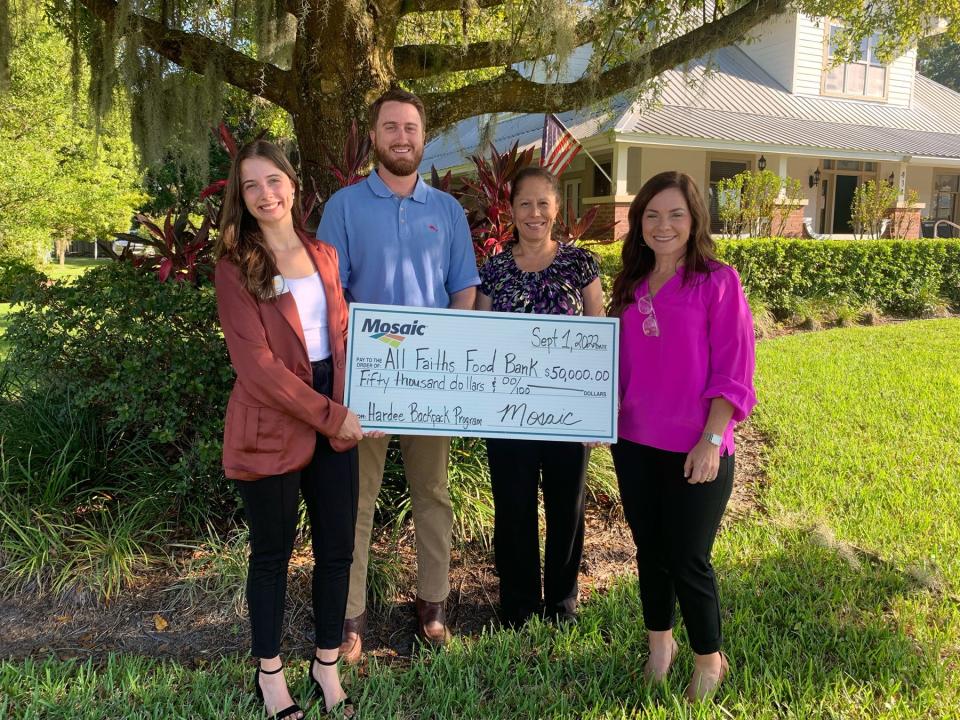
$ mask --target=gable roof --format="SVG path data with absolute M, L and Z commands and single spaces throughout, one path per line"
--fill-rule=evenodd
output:
M 916 74 L 911 108 L 873 102 L 790 93 L 736 46 L 729 46 L 662 74 L 660 96 L 654 105 L 642 98 L 635 102 L 636 95 L 618 95 L 601 108 L 558 115 L 579 140 L 610 130 L 635 140 L 667 144 L 671 141 L 697 140 L 838 151 L 865 152 L 894 156 L 960 158 L 960 94 Z M 464 120 L 428 143 L 420 171 L 428 171 L 432 163 L 441 169 L 462 164 L 481 145 L 480 127 L 491 118 Z M 494 119 L 490 138 L 501 151 L 518 139 L 521 147 L 539 144 L 544 116 L 503 114 Z

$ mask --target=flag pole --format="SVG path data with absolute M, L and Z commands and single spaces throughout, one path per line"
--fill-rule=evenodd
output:
M 578 141 L 581 150 L 586 154 L 606 179 L 611 183 L 611 187 L 613 187 L 613 180 L 584 146 L 584 145 Z M 568 128 L 560 120 L 554 113 L 554 119 L 565 131 L 570 132 Z M 570 133 L 571 137 L 574 134 Z

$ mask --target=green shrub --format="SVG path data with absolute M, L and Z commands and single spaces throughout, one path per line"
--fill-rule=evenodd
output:
M 832 300 L 838 298 L 855 305 L 876 304 L 882 312 L 910 316 L 919 316 L 930 312 L 932 300 L 942 298 L 960 304 L 960 242 L 952 240 L 897 241 L 893 240 L 827 241 L 792 239 L 759 239 L 761 240 L 721 241 L 718 246 L 721 259 L 737 268 L 749 294 L 760 298 L 780 317 L 792 315 L 802 301 L 817 299 Z
M 770 170 L 754 171 L 750 170 L 738 174 L 732 178 L 720 180 L 716 188 L 719 216 L 726 233 L 738 236 L 759 237 L 782 233 L 791 209 L 798 206 L 802 194 L 800 182 L 793 178 L 782 178 Z
M 33 265 L 19 258 L 14 257 L 0 258 L 0 302 L 6 303 L 18 301 L 24 294 L 28 293 L 41 283 L 46 278 Z
M 108 263 L 90 271 L 69 285 L 39 286 L 25 299 L 20 310 L 12 315 L 6 338 L 11 347 L 6 367 L 21 387 L 28 388 L 31 396 L 69 397 L 71 406 L 79 412 L 92 415 L 112 441 L 104 446 L 103 466 L 108 468 L 130 443 L 146 441 L 156 460 L 142 471 L 150 476 L 147 483 L 131 483 L 166 500 L 169 508 L 194 523 L 232 502 L 229 486 L 224 482 L 220 462 L 223 415 L 233 375 L 217 321 L 213 287 L 196 288 L 187 283 L 161 284 L 125 263 Z M 32 440 L 28 433 L 17 454 L 22 458 Z M 22 405 L 22 411 L 30 415 L 32 408 Z
M 794 315 L 803 301 L 818 299 L 834 303 L 838 299 L 855 307 L 874 306 L 882 312 L 907 316 L 924 316 L 938 312 L 945 302 L 960 308 L 960 241 L 952 239 L 930 240 L 816 240 L 773 238 L 736 240 L 718 240 L 717 245 L 719 258 L 737 269 L 751 301 L 760 302 L 777 316 L 783 318 Z M 613 245 L 594 248 L 600 259 L 603 274 L 615 275 L 620 266 L 621 242 Z

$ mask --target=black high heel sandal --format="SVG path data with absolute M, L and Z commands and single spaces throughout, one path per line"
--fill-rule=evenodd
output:
M 309 676 L 313 686 L 313 694 L 315 699 L 322 704 L 325 714 L 330 715 L 336 708 L 341 708 L 345 710 L 349 707 L 353 712 L 349 715 L 344 716 L 352 719 L 356 717 L 356 711 L 354 707 L 354 703 L 348 695 L 328 710 L 325 699 L 325 695 L 321 685 L 315 677 L 313 673 L 313 663 L 328 667 L 336 665 L 339 660 L 327 661 L 320 660 L 314 653 L 310 668 Z
M 283 665 L 272 671 L 263 671 L 258 662 L 253 679 L 256 695 L 261 702 L 265 702 L 263 691 L 259 683 L 259 678 L 260 674 L 269 675 L 274 675 L 282 671 Z M 282 720 L 298 712 L 302 713 L 302 710 L 298 704 L 294 703 L 286 708 L 270 716 L 271 720 Z

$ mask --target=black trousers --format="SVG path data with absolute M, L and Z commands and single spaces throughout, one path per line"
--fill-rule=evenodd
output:
M 645 624 L 649 631 L 671 630 L 675 620 L 675 607 L 678 601 L 692 647 L 696 654 L 709 654 L 719 650 L 722 642 L 718 589 L 711 561 L 711 551 L 721 519 L 732 490 L 735 457 L 727 455 L 721 457 L 717 479 L 709 483 L 691 484 L 684 478 L 683 470 L 686 454 L 661 450 L 621 439 L 611 447 L 626 519 L 636 544 L 639 584 Z
M 520 440 L 488 439 L 486 443 L 493 492 L 495 516 L 494 540 L 495 562 L 499 577 L 502 618 L 508 625 L 518 626 L 542 609 L 548 617 L 571 617 L 575 614 L 578 591 L 578 574 L 583 551 L 585 478 L 590 452 L 582 443 Z M 546 521 L 546 539 L 542 591 L 539 541 L 538 488 L 542 482 Z
M 325 437 L 318 434 L 315 453 L 310 463 L 302 470 L 251 481 L 235 481 L 243 502 L 248 525 L 251 549 L 248 568 L 247 595 L 252 637 L 251 655 L 260 659 L 279 655 L 284 614 L 288 564 L 293 549 L 298 516 L 299 496 L 303 495 L 310 522 L 314 562 L 312 594 L 316 646 L 322 650 L 339 647 L 346 605 L 353 548 L 359 488 L 357 448 L 341 453 L 333 450 Z M 329 361 L 313 362 L 314 388 L 327 395 L 332 391 L 332 369 Z

